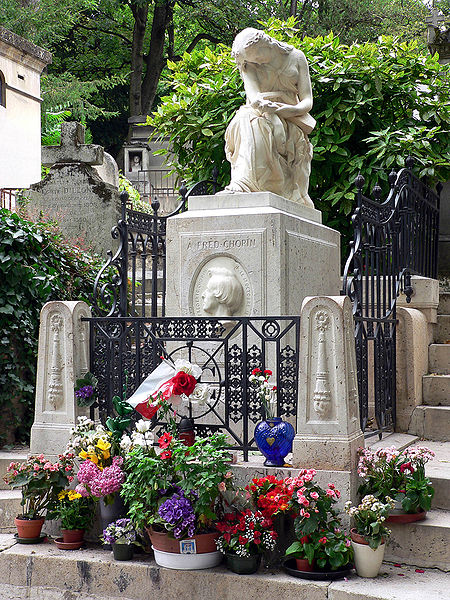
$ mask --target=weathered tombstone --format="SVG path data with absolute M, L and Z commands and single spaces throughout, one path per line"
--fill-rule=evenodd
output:
M 42 147 L 42 161 L 44 166 L 51 167 L 48 175 L 40 182 L 31 186 L 27 195 L 30 200 L 28 210 L 32 216 L 42 212 L 43 216 L 57 220 L 62 232 L 68 239 L 77 241 L 103 255 L 112 248 L 111 231 L 120 217 L 120 205 L 118 187 L 118 169 L 112 157 L 105 153 L 101 146 L 84 144 L 84 126 L 75 122 L 62 123 L 61 132 L 61 146 Z

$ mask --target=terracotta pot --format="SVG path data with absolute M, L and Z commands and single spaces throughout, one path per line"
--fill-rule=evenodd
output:
M 421 509 L 416 513 L 407 513 L 397 512 L 390 514 L 386 520 L 386 523 L 399 524 L 405 524 L 420 521 L 426 518 L 426 511 Z
M 60 529 L 63 537 L 63 543 L 67 544 L 78 543 L 83 541 L 84 537 L 85 529 Z
M 365 537 L 358 533 L 356 529 L 352 528 L 350 532 L 351 539 L 357 543 L 364 545 L 369 545 L 369 543 L 366 539 Z M 385 539 L 383 537 L 382 542 L 383 545 L 385 543 Z
M 311 565 L 308 560 L 309 559 L 303 558 L 295 558 L 297 567 L 296 565 L 297 570 L 304 572 L 311 572 L 315 570 L 315 562 L 314 559 Z
M 38 539 L 40 536 L 43 524 L 44 524 L 45 518 L 31 519 L 27 519 L 15 518 L 15 523 L 17 530 L 19 538 L 26 539 Z
M 181 553 L 180 546 L 180 542 L 188 542 L 195 539 L 196 554 L 208 553 L 218 551 L 215 542 L 220 534 L 218 531 L 196 535 L 192 538 L 182 540 L 178 540 L 172 537 L 169 537 L 168 533 L 155 531 L 152 527 L 145 528 L 155 549 L 165 552 L 174 553 Z

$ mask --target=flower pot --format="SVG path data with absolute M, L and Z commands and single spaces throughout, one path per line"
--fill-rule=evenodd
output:
M 298 571 L 307 572 L 313 572 L 315 569 L 315 563 L 314 559 L 311 565 L 308 560 L 309 559 L 303 558 L 297 558 L 295 559 L 296 563 L 296 567 Z
M 288 513 L 280 513 L 272 516 L 273 530 L 278 534 L 277 537 L 274 549 L 264 553 L 264 565 L 269 568 L 279 567 L 282 563 L 285 557 L 286 550 L 295 540 L 294 518 Z
M 217 550 L 215 542 L 219 535 L 219 532 L 206 533 L 196 535 L 192 538 L 180 540 L 170 537 L 167 533 L 154 531 L 152 527 L 145 528 L 151 540 L 156 562 L 158 565 L 169 568 L 185 570 L 209 568 L 219 564 L 222 559 L 221 553 Z
M 39 539 L 44 522 L 46 518 L 31 519 L 27 519 L 15 518 L 15 523 L 17 530 L 19 538 L 26 539 Z
M 373 578 L 377 576 L 379 572 L 384 556 L 386 544 L 383 541 L 377 549 L 372 549 L 364 538 L 358 534 L 353 530 L 351 530 L 352 545 L 354 552 L 354 559 L 356 571 L 360 577 L 369 578 Z M 362 539 L 362 542 L 355 541 L 355 539 Z
M 63 537 L 63 543 L 67 544 L 78 543 L 82 542 L 84 540 L 84 536 L 85 530 L 83 529 L 60 529 Z
M 262 454 L 266 457 L 265 466 L 283 466 L 285 463 L 285 458 L 288 453 L 292 451 L 292 443 L 295 435 L 295 431 L 293 427 L 289 422 L 283 421 L 281 417 L 274 417 L 261 422 L 256 425 L 254 433 L 255 442 Z
M 104 498 L 100 498 L 100 513 L 102 525 L 102 530 L 106 529 L 107 526 L 111 523 L 122 517 L 126 514 L 126 509 L 122 498 L 119 493 L 114 493 L 114 500 L 112 504 L 105 504 Z
M 132 560 L 134 552 L 134 548 L 133 544 L 123 544 L 114 543 L 112 546 L 113 555 L 115 560 L 120 561 L 125 561 Z
M 426 512 L 422 509 L 415 513 L 406 513 L 399 511 L 395 511 L 389 515 L 387 519 L 386 518 L 386 523 L 399 524 L 405 524 L 420 521 L 426 518 Z
M 233 572 L 239 574 L 250 574 L 254 573 L 259 569 L 261 562 L 261 555 L 241 556 L 235 554 L 225 553 L 226 564 L 227 568 Z

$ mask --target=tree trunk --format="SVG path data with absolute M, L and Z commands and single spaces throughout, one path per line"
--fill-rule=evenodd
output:
M 146 66 L 146 71 L 144 79 L 142 83 L 142 103 L 141 101 L 142 114 L 149 114 L 156 94 L 158 81 L 165 62 L 163 55 L 166 29 L 168 26 L 172 13 L 172 5 L 170 1 L 166 0 L 156 0 L 155 5 L 151 33 L 149 53 L 145 58 Z
M 131 61 L 130 91 L 129 96 L 129 109 L 131 117 L 143 114 L 142 101 L 142 87 L 143 61 L 143 47 L 148 17 L 148 4 L 134 3 L 134 1 L 131 5 L 134 21 Z

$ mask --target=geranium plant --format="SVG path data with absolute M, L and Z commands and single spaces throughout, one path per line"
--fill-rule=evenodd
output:
M 430 480 L 425 475 L 425 464 L 434 457 L 434 452 L 424 447 L 411 447 L 401 451 L 393 447 L 388 448 L 381 448 L 375 451 L 368 449 L 359 449 L 358 475 L 364 480 L 358 489 L 361 496 L 371 494 L 383 502 L 387 502 L 389 497 L 400 503 L 405 513 L 415 513 L 421 510 L 429 511 L 434 493 L 434 489 Z
M 23 463 L 11 462 L 4 477 L 4 481 L 13 489 L 21 488 L 22 496 L 21 504 L 24 512 L 17 518 L 26 519 L 37 519 L 45 516 L 46 511 L 52 511 L 58 500 L 58 495 L 73 479 L 73 454 L 69 453 L 64 455 L 59 455 L 59 460 L 55 463 L 48 461 L 43 454 L 36 456 L 31 456 Z
M 277 534 L 272 528 L 272 520 L 265 518 L 260 511 L 253 512 L 249 508 L 243 512 L 237 513 L 226 513 L 223 520 L 217 523 L 216 528 L 222 533 L 216 541 L 217 549 L 224 554 L 229 553 L 244 557 L 260 554 L 265 551 L 274 549 Z
M 53 510 L 51 516 L 52 519 L 61 519 L 61 529 L 72 530 L 84 530 L 89 529 L 92 524 L 95 513 L 93 500 L 89 497 L 82 497 L 79 493 L 74 490 L 63 490 L 58 495 L 58 501 Z
M 103 544 L 131 544 L 136 543 L 136 537 L 137 539 L 136 531 L 130 518 L 121 518 L 110 524 L 103 530 L 103 534 L 101 540 Z
M 386 504 L 380 501 L 372 495 L 366 495 L 358 506 L 354 507 L 349 500 L 345 505 L 345 510 L 354 520 L 356 532 L 365 538 L 371 548 L 375 549 L 391 534 L 390 530 L 386 528 L 384 524 L 394 503 L 393 499 L 387 498 Z
M 198 438 L 190 448 L 166 431 L 159 439 L 157 449 L 136 445 L 126 457 L 125 468 L 127 478 L 121 490 L 121 495 L 129 506 L 129 515 L 138 530 L 150 525 L 161 531 L 167 531 L 179 539 L 210 529 L 219 516 L 221 510 L 220 491 L 224 487 L 229 469 L 229 454 L 225 448 L 225 435 L 215 434 L 207 438 Z
M 268 369 L 262 370 L 258 368 L 254 368 L 249 378 L 249 381 L 252 387 L 256 389 L 257 396 L 263 407 L 265 416 L 268 419 L 272 418 L 276 416 L 276 392 L 277 388 L 270 383 L 269 380 L 272 375 L 272 371 Z

